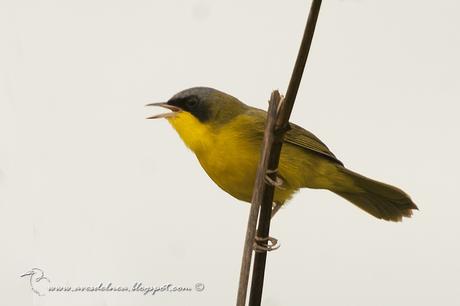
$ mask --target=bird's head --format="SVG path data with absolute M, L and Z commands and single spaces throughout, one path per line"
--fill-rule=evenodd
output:
M 249 107 L 234 97 L 220 91 L 211 88 L 203 87 L 195 87 L 179 92 L 166 102 L 146 104 L 149 106 L 159 106 L 170 110 L 170 112 L 159 114 L 147 118 L 152 119 L 165 118 L 177 131 L 185 143 L 194 151 L 199 149 L 206 145 L 206 142 L 211 142 L 211 136 L 227 123 L 234 118 L 245 111 Z
M 204 87 L 196 87 L 184 90 L 176 94 L 166 102 L 155 103 L 147 104 L 147 106 L 159 106 L 171 110 L 171 112 L 155 115 L 147 118 L 150 119 L 164 118 L 169 119 L 177 119 L 181 117 L 192 116 L 197 120 L 203 124 L 209 124 L 216 125 L 224 123 L 231 119 L 243 111 L 247 106 L 234 97 L 212 88 Z

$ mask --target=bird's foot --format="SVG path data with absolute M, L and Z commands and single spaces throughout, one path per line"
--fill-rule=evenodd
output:
M 265 178 L 265 182 L 277 188 L 282 189 L 286 189 L 282 186 L 284 185 L 284 181 L 281 177 L 277 175 L 276 174 L 278 171 L 278 169 L 270 170 L 269 168 L 266 172 Z M 270 174 L 274 174 L 277 176 L 275 177 L 277 178 L 273 179 L 270 177 Z
M 275 135 L 279 135 L 287 133 L 288 131 L 292 129 L 292 126 L 289 124 L 287 124 L 283 126 L 278 128 L 279 129 L 275 129 L 274 133 Z
M 273 251 L 279 248 L 280 246 L 277 239 L 272 237 L 267 237 L 263 238 L 256 236 L 254 240 L 253 249 L 256 252 L 260 253 Z

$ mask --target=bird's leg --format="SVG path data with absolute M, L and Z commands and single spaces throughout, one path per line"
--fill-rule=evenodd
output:
M 253 248 L 255 252 L 266 252 L 273 251 L 279 248 L 280 246 L 277 239 L 272 237 L 266 237 L 262 238 L 255 235 L 254 241 Z M 278 170 L 278 169 L 272 170 L 268 169 L 265 176 L 265 181 L 266 183 L 278 188 L 283 189 L 284 181 L 281 177 L 277 175 Z M 281 207 L 282 203 L 275 202 L 271 212 L 271 217 L 272 219 Z M 269 176 L 273 174 L 276 174 L 276 179 L 274 180 Z
M 256 236 L 255 237 L 253 247 L 254 251 L 257 252 L 266 252 L 275 250 L 279 248 L 280 246 L 277 239 L 272 237 L 267 237 L 263 238 Z M 275 201 L 271 212 L 271 218 L 275 217 L 274 216 L 282 206 L 282 203 L 276 202 Z
M 265 182 L 277 188 L 282 189 L 286 189 L 282 186 L 284 185 L 284 181 L 280 176 L 276 175 L 278 171 L 278 169 L 276 169 L 272 170 L 268 169 L 265 176 Z M 270 176 L 270 174 L 275 174 L 277 178 L 273 179 Z
M 273 251 L 279 248 L 280 246 L 277 239 L 272 237 L 267 237 L 263 238 L 256 236 L 254 239 L 253 250 L 260 253 L 265 252 Z
M 283 203 L 275 202 L 274 203 L 271 214 L 271 219 L 273 219 L 273 218 L 279 210 L 281 208 L 282 204 Z

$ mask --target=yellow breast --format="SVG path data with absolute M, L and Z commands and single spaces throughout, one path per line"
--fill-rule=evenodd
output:
M 187 112 L 181 112 L 176 116 L 167 119 L 178 133 L 184 142 L 196 155 L 200 163 L 210 178 L 222 189 L 236 198 L 247 202 L 251 201 L 252 193 L 256 175 L 257 167 L 260 156 L 260 149 L 261 141 L 248 138 L 244 131 L 241 130 L 241 121 L 248 119 L 243 116 L 225 124 L 225 128 L 220 128 L 208 124 L 204 124 Z M 276 191 L 275 196 L 276 201 L 283 202 L 292 195 L 295 190 L 290 188 Z

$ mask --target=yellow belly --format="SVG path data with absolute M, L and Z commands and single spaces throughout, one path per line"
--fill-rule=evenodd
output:
M 182 113 L 178 116 L 168 119 L 186 144 L 196 155 L 200 163 L 208 175 L 218 186 L 231 195 L 243 201 L 250 202 L 252 195 L 260 153 L 262 137 L 253 137 L 248 129 L 241 130 L 241 122 L 234 120 L 224 128 L 218 129 L 201 124 L 197 119 L 187 113 Z M 333 182 L 336 167 L 329 161 L 294 145 L 285 144 L 282 149 L 279 167 L 279 173 L 284 182 L 283 189 L 276 188 L 274 198 L 275 202 L 284 203 L 300 188 L 304 187 L 315 188 L 328 188 Z
M 260 153 L 259 146 L 253 144 L 243 143 L 239 141 L 231 143 L 218 144 L 212 149 L 197 155 L 198 160 L 211 179 L 222 189 L 236 198 L 247 202 L 251 201 Z M 283 147 L 278 169 L 280 177 L 283 181 L 283 187 L 275 189 L 274 202 L 283 203 L 290 199 L 295 192 L 300 188 L 306 187 L 313 188 L 325 188 L 331 184 L 331 177 L 330 173 L 336 172 L 335 166 L 313 154 L 309 154 L 304 151 L 285 143 Z
M 216 145 L 213 149 L 202 154 L 197 154 L 198 159 L 203 168 L 212 180 L 222 189 L 236 198 L 247 202 L 251 201 L 259 157 L 259 151 L 251 145 L 235 142 L 237 143 L 222 145 Z M 287 185 L 282 189 L 277 189 L 275 193 L 275 201 L 279 202 L 283 202 L 289 198 L 296 190 Z

